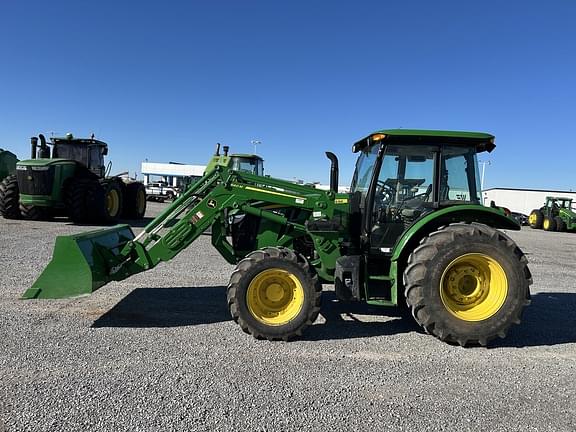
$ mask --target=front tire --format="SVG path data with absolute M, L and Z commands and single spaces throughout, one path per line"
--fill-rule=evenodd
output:
M 16 177 L 15 175 L 8 175 L 0 184 L 0 214 L 7 219 L 20 219 L 21 217 L 19 202 L 19 189 Z
M 446 342 L 463 345 L 476 344 L 485 345 L 497 336 L 504 338 L 510 326 L 519 323 L 524 307 L 530 303 L 529 285 L 532 281 L 526 258 L 522 252 L 510 238 L 501 232 L 487 226 L 475 223 L 470 224 L 458 223 L 441 228 L 427 236 L 411 254 L 404 275 L 405 297 L 415 319 L 427 332 Z
M 227 292 L 227 299 L 230 312 L 233 318 L 243 330 L 258 339 L 279 340 L 287 341 L 302 335 L 303 330 L 315 321 L 319 313 L 322 287 L 317 276 L 303 257 L 289 249 L 270 247 L 252 252 L 238 264 L 230 279 Z
M 80 224 L 90 222 L 94 217 L 94 210 L 91 205 L 94 195 L 100 187 L 97 181 L 93 179 L 81 178 L 73 178 L 67 186 L 65 190 L 65 202 L 68 214 L 70 218 L 74 223 Z
M 43 207 L 39 206 L 31 205 L 20 204 L 20 211 L 23 218 L 28 220 L 41 221 L 49 221 L 52 217 L 51 209 L 47 207 Z

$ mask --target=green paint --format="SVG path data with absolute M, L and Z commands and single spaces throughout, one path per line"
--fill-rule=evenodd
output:
M 53 259 L 33 287 L 25 293 L 24 298 L 57 298 L 89 293 L 113 280 L 121 280 L 170 260 L 189 246 L 208 228 L 212 228 L 211 243 L 227 262 L 235 264 L 253 250 L 271 246 L 282 246 L 294 249 L 306 256 L 318 275 L 325 281 L 334 282 L 336 262 L 343 254 L 361 255 L 362 261 L 360 299 L 374 305 L 393 306 L 398 303 L 398 291 L 403 289 L 402 278 L 406 258 L 422 238 L 443 225 L 455 222 L 479 222 L 499 228 L 520 229 L 515 221 L 505 216 L 500 210 L 469 203 L 437 202 L 424 213 L 405 226 L 394 238 L 392 247 L 374 251 L 367 242 L 371 237 L 357 228 L 364 208 L 353 209 L 353 194 L 338 194 L 232 168 L 235 156 L 251 157 L 255 155 L 219 155 L 212 158 L 203 177 L 192 185 L 134 239 L 130 230 L 125 226 L 57 239 Z M 378 132 L 392 137 L 411 138 L 420 146 L 422 139 L 432 137 L 449 141 L 460 140 L 455 145 L 489 151 L 494 137 L 488 134 L 460 132 L 397 130 L 383 130 Z M 228 240 L 237 228 L 236 244 Z M 351 211 L 360 212 L 352 217 Z

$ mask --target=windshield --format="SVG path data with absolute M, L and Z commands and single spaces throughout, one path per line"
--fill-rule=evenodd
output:
M 242 171 L 251 173 L 256 175 L 263 176 L 263 165 L 261 160 L 257 159 L 245 158 L 239 157 L 235 157 L 232 165 L 232 169 L 236 171 Z
M 88 156 L 88 147 L 83 145 L 76 145 L 58 144 L 55 149 L 54 153 L 54 157 L 68 159 L 76 161 L 83 163 L 86 163 Z
M 351 193 L 360 192 L 362 195 L 362 202 L 363 202 L 368 190 L 377 158 L 379 148 L 378 144 L 363 150 L 357 161 L 354 175 L 352 180 L 351 189 Z

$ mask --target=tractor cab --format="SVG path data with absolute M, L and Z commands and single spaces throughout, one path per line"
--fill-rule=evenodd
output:
M 357 202 L 362 216 L 362 237 L 372 250 L 385 252 L 390 250 L 404 231 L 425 215 L 439 209 L 460 204 L 481 204 L 477 157 L 478 152 L 494 150 L 493 136 L 481 133 L 407 130 L 381 130 L 353 144 L 353 152 L 360 152 L 350 191 L 356 196 L 353 202 Z
M 54 158 L 73 160 L 82 164 L 98 177 L 104 177 L 105 173 L 104 157 L 108 152 L 108 148 L 107 143 L 94 139 L 93 135 L 91 138 L 76 138 L 70 133 L 62 138 L 51 138 L 51 142 L 53 147 L 52 156 Z
M 230 156 L 231 160 L 230 166 L 232 170 L 248 172 L 260 176 L 264 175 L 263 159 L 259 156 L 252 154 L 233 154 Z
M 260 176 L 264 176 L 264 167 L 263 163 L 264 161 L 260 156 L 253 154 L 229 154 L 229 146 L 223 146 L 223 152 L 220 154 L 220 143 L 217 143 L 215 153 L 207 166 L 204 175 L 214 170 L 217 166 L 226 167 L 234 171 L 248 172 L 248 173 Z
M 572 208 L 572 201 L 574 201 L 570 198 L 558 197 L 546 197 L 546 202 L 545 207 L 555 210 L 562 208 L 562 209 L 566 209 L 571 210 Z

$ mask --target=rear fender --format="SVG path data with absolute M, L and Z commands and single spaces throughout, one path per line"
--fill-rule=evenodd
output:
M 425 216 L 409 228 L 397 241 L 394 247 L 391 259 L 397 261 L 409 254 L 423 238 L 440 227 L 448 224 L 460 222 L 478 222 L 495 228 L 513 230 L 521 230 L 520 225 L 512 218 L 504 215 L 500 210 L 494 208 L 471 204 L 454 206 L 435 211 Z

